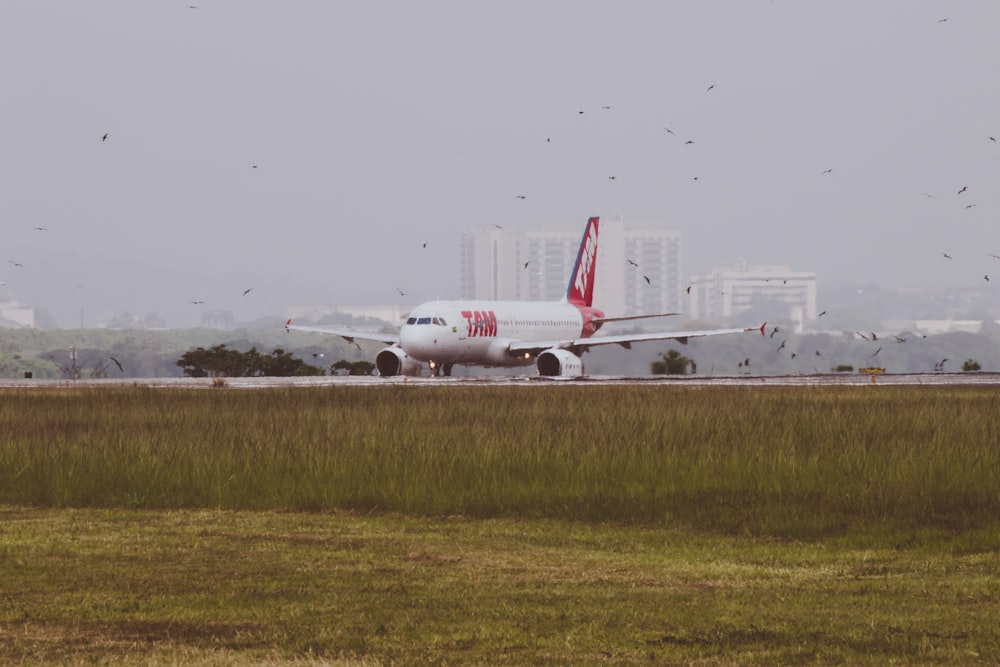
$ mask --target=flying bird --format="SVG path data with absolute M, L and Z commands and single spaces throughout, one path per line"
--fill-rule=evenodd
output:
M 965 192 L 967 190 L 967 186 L 963 186 L 957 193 L 957 194 L 961 194 Z
M 985 281 L 991 281 L 987 273 L 984 277 Z
M 706 92 L 708 92 L 715 88 L 715 84 L 712 84 L 707 87 Z
M 685 145 L 689 145 L 694 143 L 693 140 L 687 140 L 686 142 L 685 140 Z
M 663 128 L 666 132 L 672 135 L 676 136 L 674 131 L 671 129 L 666 127 L 664 128 Z
M 690 294 L 691 288 L 691 286 L 687 286 L 686 290 L 687 294 Z
M 773 337 L 779 330 L 779 329 L 776 325 L 768 338 L 773 338 Z
M 856 334 L 863 339 L 867 341 L 871 340 L 864 334 L 860 332 L 856 331 Z
M 37 226 L 32 229 L 39 231 L 47 231 L 47 228 L 38 226 Z
M 515 196 L 518 199 L 526 199 L 526 195 L 520 194 Z
M 197 305 L 200 304 L 204 304 L 205 302 L 201 300 L 193 300 L 189 303 Z
M 107 132 L 105 133 L 104 133 L 101 140 L 102 140 L 102 142 L 106 141 L 107 137 L 108 139 L 109 133 Z
M 821 173 L 823 174 L 827 174 L 832 173 L 833 169 L 832 168 L 828 168 L 828 169 L 822 171 Z
M 7 260 L 16 267 L 23 267 L 23 264 L 20 263 L 12 260 Z
M 943 252 L 942 254 L 944 258 L 948 259 L 952 259 L 952 257 L 948 254 Z
M 627 259 L 628 264 L 629 264 L 635 267 L 638 267 L 638 265 L 635 261 L 631 259 Z
M 882 347 L 880 347 L 871 355 L 869 356 L 873 357 L 876 356 L 881 351 Z
M 406 292 L 405 294 L 401 289 L 397 287 L 397 292 L 402 296 L 406 296 Z
M 123 373 L 123 367 L 120 361 L 111 355 L 109 358 L 114 362 L 117 367 L 118 367 L 119 371 Z
M 817 319 L 823 316 L 828 312 L 825 310 L 823 311 L 817 315 Z
M 617 178 L 613 175 L 608 177 L 609 180 L 614 180 Z
M 528 266 L 530 262 L 530 261 L 531 260 L 527 261 L 523 264 L 523 267 L 525 270 Z
M 646 275 L 644 273 L 643 277 L 647 283 L 647 284 L 651 284 L 650 278 Z
M 242 296 L 246 296 L 247 294 L 253 290 L 253 288 L 247 288 L 242 292 Z
M 777 349 L 776 352 L 779 351 L 785 347 L 787 341 L 785 340 L 783 340 Z
M 990 256 L 997 259 L 1000 259 L 1000 255 L 995 254 L 991 253 L 986 253 Z
M 970 204 L 965 206 L 965 209 L 970 209 L 977 206 L 977 204 L 973 203 Z
M 988 139 L 993 142 L 996 143 L 997 143 L 997 139 L 995 137 L 991 136 L 989 136 Z
M 423 242 L 422 244 L 422 248 L 426 248 L 428 243 L 429 242 Z

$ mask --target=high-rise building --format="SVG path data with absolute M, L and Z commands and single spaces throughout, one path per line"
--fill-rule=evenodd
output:
M 572 232 L 545 232 L 538 231 L 525 233 L 520 248 L 519 264 L 521 271 L 521 278 L 518 295 L 519 300 L 544 301 L 553 301 L 561 299 L 566 293 L 568 279 L 572 272 L 577 256 L 580 244 L 580 234 Z M 600 270 L 600 259 L 598 259 L 598 273 Z M 599 253 L 601 248 L 599 241 L 598 248 Z
M 491 227 L 474 230 L 462 236 L 460 267 L 460 298 L 469 299 L 502 300 L 518 300 L 521 276 L 517 270 L 519 259 L 519 239 L 517 234 L 498 227 Z
M 462 296 L 466 298 L 556 301 L 564 296 L 580 244 L 581 231 L 533 231 L 518 235 L 498 229 L 480 229 L 463 236 L 461 272 Z M 594 301 L 611 317 L 647 313 L 680 312 L 684 310 L 680 233 L 661 230 L 656 225 L 631 225 L 618 220 L 601 220 Z

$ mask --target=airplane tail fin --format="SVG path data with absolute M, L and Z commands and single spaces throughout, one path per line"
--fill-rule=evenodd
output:
M 566 299 L 570 304 L 589 307 L 593 305 L 594 280 L 597 256 L 598 227 L 599 217 L 591 217 L 588 221 L 581 243 L 567 290 Z

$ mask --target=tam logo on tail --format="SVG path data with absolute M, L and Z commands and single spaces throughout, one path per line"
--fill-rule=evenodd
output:
M 567 296 L 568 303 L 592 307 L 597 254 L 598 226 L 599 217 L 591 217 L 588 221 L 580 247 L 568 289 Z

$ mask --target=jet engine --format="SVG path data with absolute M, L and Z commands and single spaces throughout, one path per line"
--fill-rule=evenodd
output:
M 375 366 L 379 376 L 395 376 L 400 375 L 415 376 L 420 374 L 422 367 L 422 363 L 410 357 L 400 348 L 396 346 L 391 346 L 381 350 L 375 357 Z
M 583 374 L 583 362 L 579 357 L 565 349 L 549 349 L 538 354 L 536 363 L 539 375 L 544 376 L 557 376 L 578 377 Z

